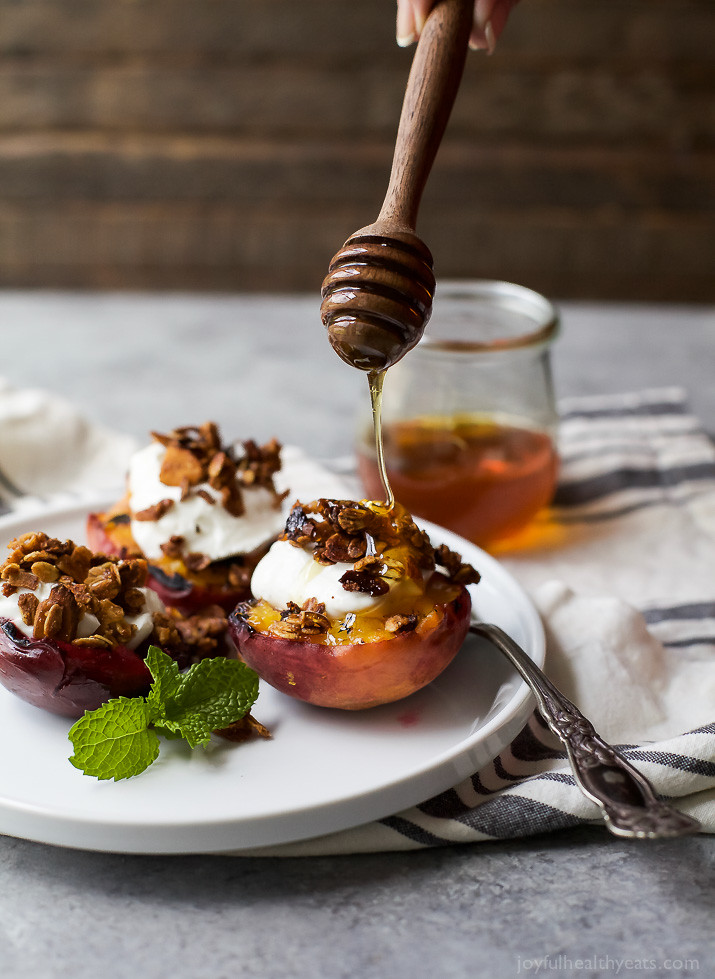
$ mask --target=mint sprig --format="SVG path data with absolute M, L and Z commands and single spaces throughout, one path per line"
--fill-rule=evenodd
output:
M 172 738 L 184 738 L 192 748 L 208 744 L 212 731 L 226 727 L 245 716 L 258 696 L 258 675 L 240 661 L 219 658 L 202 660 L 183 674 L 172 659 L 156 646 L 150 646 L 145 662 L 154 680 L 146 698 L 115 698 L 94 711 L 88 712 L 73 725 L 68 736 L 75 750 L 69 761 L 78 769 L 101 780 L 127 778 L 141 773 L 157 758 L 160 748 L 159 733 Z

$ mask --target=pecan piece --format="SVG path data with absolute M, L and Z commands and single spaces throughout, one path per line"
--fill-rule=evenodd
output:
M 418 621 L 417 615 L 413 614 L 406 615 L 396 614 L 387 619 L 385 623 L 385 630 L 392 633 L 411 631 L 415 629 Z
M 162 463 L 159 478 L 164 485 L 181 487 L 183 479 L 187 479 L 192 486 L 204 481 L 204 467 L 191 449 L 182 447 L 177 444 L 168 444 Z
M 436 563 L 445 569 L 450 580 L 456 583 L 465 585 L 479 582 L 480 576 L 478 572 L 470 565 L 462 562 L 461 557 L 458 553 L 450 550 L 444 543 L 434 550 L 434 555 Z
M 30 571 L 25 571 L 15 564 L 10 564 L 4 568 L 1 575 L 2 579 L 15 588 L 27 588 L 31 590 L 35 590 L 39 583 L 38 577 Z
M 31 627 L 34 623 L 35 616 L 39 605 L 39 600 L 35 595 L 29 592 L 25 592 L 18 597 L 18 605 L 24 624 Z
M 187 570 L 194 572 L 198 572 L 206 569 L 211 563 L 211 558 L 206 555 L 199 552 L 194 552 L 187 554 L 184 560 Z
M 168 557 L 174 559 L 182 558 L 182 549 L 185 542 L 184 536 L 176 535 L 172 535 L 167 542 L 161 544 L 160 547 L 163 553 Z
M 168 498 L 159 501 L 155 504 L 140 511 L 134 512 L 133 517 L 135 520 L 143 522 L 152 521 L 157 521 L 174 506 L 174 501 Z
M 79 616 L 79 611 L 70 590 L 61 584 L 53 587 L 48 598 L 39 603 L 35 614 L 33 626 L 33 638 L 40 639 L 46 637 L 71 641 L 75 637 Z

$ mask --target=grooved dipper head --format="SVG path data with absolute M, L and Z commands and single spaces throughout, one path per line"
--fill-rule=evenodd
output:
M 366 229 L 350 237 L 333 258 L 322 286 L 321 320 L 327 329 L 331 345 L 346 363 L 365 371 L 381 371 L 395 363 L 420 340 L 431 313 L 435 282 L 430 251 L 418 237 L 405 233 L 383 236 Z

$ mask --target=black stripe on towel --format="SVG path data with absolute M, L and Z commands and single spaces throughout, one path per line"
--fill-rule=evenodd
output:
M 699 602 L 667 607 L 653 608 L 642 610 L 643 618 L 647 624 L 654 624 L 669 621 L 682 621 L 715 618 L 715 602 Z
M 628 752 L 629 760 L 653 762 L 662 766 L 710 778 L 715 778 L 715 763 L 685 755 L 661 751 L 651 751 L 644 748 Z
M 692 731 L 687 733 L 696 734 L 707 733 L 711 734 L 715 734 L 715 722 L 713 722 L 708 724 L 701 727 L 697 728 Z
M 646 469 L 624 468 L 601 474 L 573 483 L 563 483 L 558 486 L 552 504 L 562 507 L 581 505 L 595 501 L 624 490 L 635 489 L 674 488 L 682 483 L 700 480 L 715 479 L 715 465 L 711 461 L 667 469 Z
M 437 818 L 452 819 L 460 817 L 472 807 L 466 805 L 454 789 L 450 789 L 434 797 L 419 805 L 419 810 L 426 814 Z
M 682 648 L 687 648 L 698 645 L 711 645 L 715 644 L 715 634 L 708 636 L 696 636 L 685 639 L 667 641 L 663 641 L 662 645 L 667 648 L 671 648 L 675 649 Z
M 537 737 L 529 724 L 519 732 L 510 745 L 511 754 L 519 761 L 538 761 L 561 758 L 565 758 L 565 752 L 543 742 Z
M 619 405 L 611 407 L 578 408 L 562 411 L 560 415 L 561 422 L 566 422 L 572 419 L 623 418 L 646 417 L 668 415 L 684 415 L 689 413 L 689 409 L 685 401 L 666 401 L 643 402 L 631 405 Z
M 401 835 L 423 846 L 433 846 L 448 845 L 451 841 L 447 840 L 427 831 L 408 820 L 399 816 L 391 816 L 378 821 L 383 825 L 395 831 Z
M 517 838 L 571 827 L 581 824 L 581 820 L 572 814 L 538 801 L 514 794 L 506 794 L 488 801 L 459 817 L 459 822 L 482 834 L 499 839 Z

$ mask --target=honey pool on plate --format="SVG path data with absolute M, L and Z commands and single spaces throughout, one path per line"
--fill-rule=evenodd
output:
M 387 474 L 395 496 L 411 513 L 446 527 L 481 545 L 519 532 L 552 497 L 558 469 L 557 455 L 550 435 L 544 431 L 523 427 L 480 415 L 459 415 L 452 417 L 427 416 L 383 423 L 384 450 Z M 359 472 L 368 498 L 380 498 L 382 487 L 374 447 L 372 431 L 367 431 L 358 447 Z

